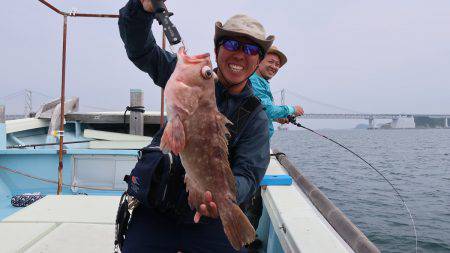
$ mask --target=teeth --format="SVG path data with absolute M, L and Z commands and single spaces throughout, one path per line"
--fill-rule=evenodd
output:
M 236 65 L 232 64 L 230 64 L 228 65 L 230 69 L 234 72 L 238 72 L 242 70 L 244 68 L 241 66 Z

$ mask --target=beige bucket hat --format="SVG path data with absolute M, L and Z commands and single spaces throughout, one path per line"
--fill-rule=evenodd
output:
M 287 62 L 287 58 L 285 54 L 279 50 L 276 46 L 272 45 L 267 52 L 267 54 L 272 53 L 277 55 L 280 59 L 280 67 L 281 67 Z
M 266 36 L 265 30 L 261 23 L 253 18 L 243 14 L 238 14 L 228 19 L 223 25 L 220 21 L 215 23 L 215 31 L 214 42 L 216 47 L 220 40 L 225 37 L 234 37 L 239 36 L 246 37 L 250 39 L 260 46 L 265 53 L 267 53 L 275 38 L 273 35 Z

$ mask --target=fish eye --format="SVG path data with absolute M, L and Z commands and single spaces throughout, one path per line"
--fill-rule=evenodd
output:
M 213 77 L 213 72 L 209 66 L 204 66 L 201 71 L 201 74 L 204 79 L 209 79 Z

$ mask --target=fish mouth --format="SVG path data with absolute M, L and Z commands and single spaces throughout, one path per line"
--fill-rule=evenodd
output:
M 210 58 L 210 54 L 208 53 L 201 54 L 192 56 L 187 55 L 186 52 L 185 47 L 180 47 L 179 51 L 178 52 L 179 57 L 185 61 L 186 62 L 195 63 L 202 62 L 206 60 L 208 60 L 208 62 Z

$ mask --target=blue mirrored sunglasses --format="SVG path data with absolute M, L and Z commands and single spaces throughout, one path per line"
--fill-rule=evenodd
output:
M 221 41 L 220 45 L 224 45 L 223 46 L 226 50 L 234 52 L 242 48 L 244 53 L 248 55 L 254 55 L 261 54 L 261 50 L 259 46 L 245 43 L 242 43 L 236 40 L 232 39 L 225 39 Z

